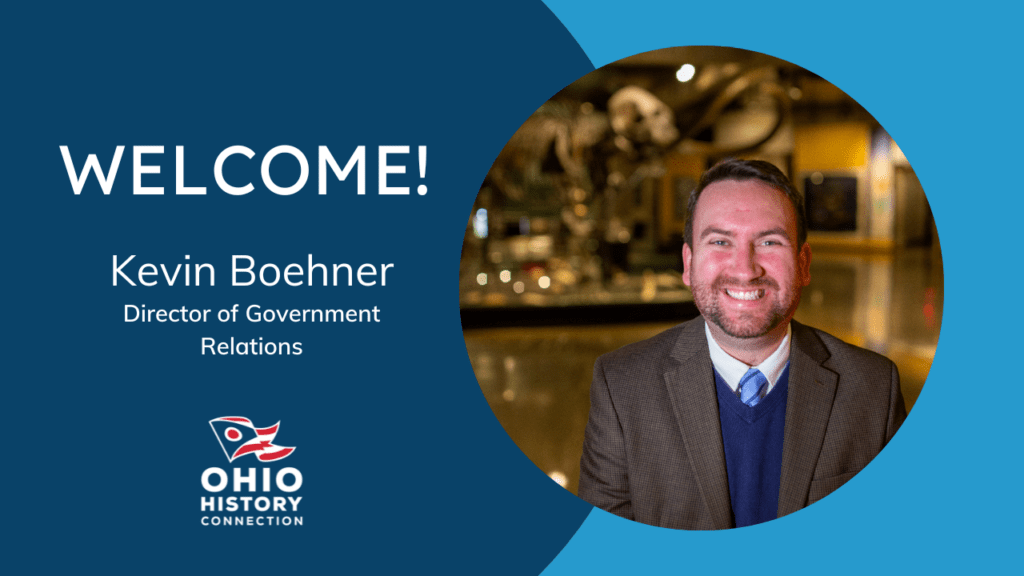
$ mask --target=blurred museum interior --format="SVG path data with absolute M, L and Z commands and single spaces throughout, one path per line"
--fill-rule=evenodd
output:
M 924 191 L 904 154 L 876 120 L 838 87 L 795 65 L 753 52 L 718 47 L 684 47 L 641 54 L 604 67 L 566 87 L 527 119 L 492 166 L 469 215 L 460 270 L 460 296 L 467 351 L 485 398 L 512 439 L 536 465 L 558 483 L 575 492 L 594 360 L 602 353 L 648 337 L 698 314 L 681 279 L 681 250 L 686 200 L 702 171 L 728 157 L 768 160 L 784 170 L 804 196 L 812 256 L 812 283 L 805 290 L 795 319 L 890 357 L 899 368 L 908 409 L 912 408 L 921 392 L 935 352 L 943 309 L 943 278 L 939 239 Z

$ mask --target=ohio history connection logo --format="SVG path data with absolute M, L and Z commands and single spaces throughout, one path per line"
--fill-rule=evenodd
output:
M 303 518 L 297 514 L 302 497 L 296 494 L 303 482 L 301 473 L 295 467 L 286 467 L 275 470 L 270 467 L 229 468 L 230 472 L 218 467 L 209 467 L 202 473 L 201 482 L 206 492 L 219 495 L 201 497 L 201 525 L 206 526 L 302 526 Z M 291 455 L 296 448 L 276 445 L 274 441 L 280 428 L 280 422 L 264 429 L 256 427 L 247 417 L 228 416 L 211 419 L 210 424 L 229 463 L 251 455 L 245 462 L 256 460 L 266 463 L 275 463 Z M 222 495 L 229 487 L 231 495 Z

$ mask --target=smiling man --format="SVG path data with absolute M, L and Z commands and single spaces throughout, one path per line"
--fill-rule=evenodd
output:
M 723 529 L 761 523 L 796 511 L 833 492 L 863 468 L 886 446 L 906 417 L 897 370 L 890 360 L 792 320 L 804 286 L 810 283 L 811 248 L 807 243 L 802 197 L 777 167 L 762 161 L 726 160 L 706 171 L 688 203 L 683 254 L 683 280 L 691 289 L 701 316 L 651 338 L 602 356 L 595 364 L 590 415 L 584 439 L 579 497 L 612 513 L 647 524 L 681 529 Z

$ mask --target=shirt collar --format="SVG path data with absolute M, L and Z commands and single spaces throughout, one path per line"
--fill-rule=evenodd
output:
M 711 360 L 714 368 L 732 390 L 736 393 L 741 377 L 752 367 L 758 369 L 767 379 L 769 384 L 768 393 L 776 384 L 789 361 L 792 325 L 787 326 L 787 333 L 776 350 L 758 366 L 750 366 L 734 358 L 724 351 L 714 338 L 706 321 L 705 323 L 705 332 L 708 342 Z

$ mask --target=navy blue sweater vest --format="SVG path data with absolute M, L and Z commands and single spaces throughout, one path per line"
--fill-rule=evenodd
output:
M 742 402 L 715 371 L 721 427 L 724 445 L 731 501 L 735 526 L 742 527 L 771 520 L 777 517 L 789 372 L 787 364 L 774 389 L 754 407 L 749 407 Z

